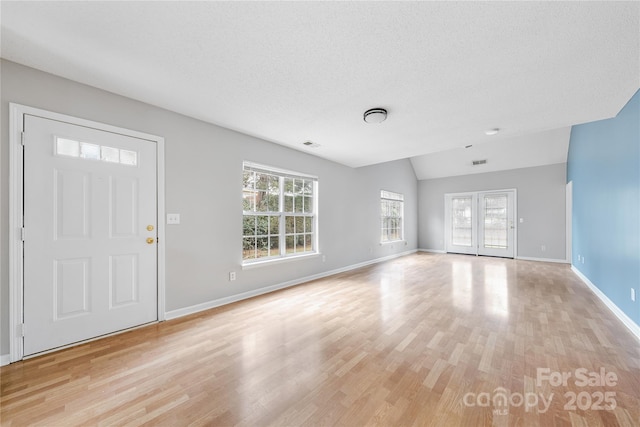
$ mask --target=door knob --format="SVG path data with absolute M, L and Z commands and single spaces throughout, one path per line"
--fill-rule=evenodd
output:
M 153 244 L 154 242 L 154 238 L 149 237 L 149 238 L 146 239 L 146 242 L 149 244 Z
M 154 230 L 154 226 L 153 225 L 149 225 L 145 228 L 149 231 L 153 231 Z

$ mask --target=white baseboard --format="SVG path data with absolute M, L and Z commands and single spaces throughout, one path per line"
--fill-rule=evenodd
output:
M 524 257 L 518 256 L 514 259 L 523 260 L 540 262 L 563 263 L 568 264 L 569 262 L 567 260 L 563 259 L 538 258 L 534 257 Z M 421 248 L 417 251 L 424 252 L 442 254 L 448 253 L 444 250 L 432 249 L 427 249 Z
M 570 262 L 565 259 L 552 259 L 546 258 L 528 257 L 524 257 L 518 256 L 514 259 L 520 260 L 533 261 L 540 262 L 561 263 L 567 264 Z
M 582 273 L 572 264 L 571 269 L 586 285 L 611 311 L 630 331 L 640 342 L 640 326 L 638 325 L 630 318 L 597 287 Z
M 0 366 L 4 366 L 9 364 L 10 362 L 10 354 L 2 354 L 4 355 L 0 355 Z
M 421 248 L 417 251 L 423 252 L 434 253 L 443 254 L 447 253 L 443 250 L 433 249 L 427 249 Z
M 242 293 L 221 298 L 187 307 L 166 312 L 165 319 L 169 320 L 185 316 L 213 308 L 236 302 L 257 296 L 283 289 L 318 279 L 370 265 L 408 255 L 417 252 L 417 249 L 370 260 L 363 262 L 309 276 L 304 277 Z

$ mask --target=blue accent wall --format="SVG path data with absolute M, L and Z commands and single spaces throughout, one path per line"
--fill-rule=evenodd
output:
M 573 126 L 571 133 L 567 167 L 567 181 L 573 181 L 572 240 L 572 264 L 594 284 L 636 324 L 640 326 L 640 89 L 615 118 Z M 636 290 L 636 301 L 632 302 L 630 287 Z M 579 255 L 584 257 L 584 262 L 578 260 Z

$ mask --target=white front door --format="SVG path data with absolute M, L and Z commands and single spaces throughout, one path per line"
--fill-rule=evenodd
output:
M 514 258 L 515 254 L 515 190 L 510 190 L 500 191 L 458 193 L 445 195 L 445 252 Z
M 156 143 L 146 140 L 25 114 L 24 119 L 25 144 L 24 153 L 24 356 L 30 355 L 157 320 L 157 234 Z

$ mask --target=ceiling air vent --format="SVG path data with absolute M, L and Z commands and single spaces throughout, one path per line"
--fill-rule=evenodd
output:
M 487 163 L 487 160 L 485 159 L 481 160 L 476 160 L 472 161 L 472 164 L 473 166 L 482 165 Z

